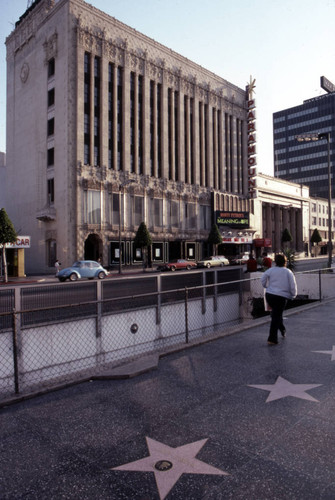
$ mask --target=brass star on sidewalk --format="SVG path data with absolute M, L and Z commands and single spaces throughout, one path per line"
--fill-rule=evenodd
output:
M 335 361 L 335 346 L 333 346 L 331 351 L 313 351 L 311 352 L 320 353 L 327 354 L 331 355 L 331 361 Z
M 208 440 L 205 439 L 174 448 L 154 440 L 146 436 L 147 445 L 150 455 L 141 459 L 112 469 L 115 470 L 154 472 L 157 486 L 161 500 L 163 500 L 178 480 L 183 473 L 196 474 L 225 475 L 229 474 L 205 463 L 195 458 L 197 454 Z
M 280 399 L 285 397 L 290 396 L 311 401 L 319 401 L 314 398 L 305 392 L 311 389 L 318 387 L 323 384 L 294 384 L 283 378 L 279 376 L 274 384 L 268 385 L 247 385 L 250 387 L 256 388 L 264 390 L 271 391 L 266 401 L 269 402 Z

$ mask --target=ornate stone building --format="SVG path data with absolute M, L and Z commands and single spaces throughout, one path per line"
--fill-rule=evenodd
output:
M 31 235 L 31 249 L 27 258 L 27 272 L 49 272 L 57 256 L 65 266 L 80 258 L 102 259 L 104 265 L 116 264 L 119 260 L 121 242 L 123 264 L 131 265 L 142 260 L 140 249 L 133 248 L 133 240 L 140 222 L 145 222 L 153 238 L 152 259 L 156 263 L 179 257 L 198 260 L 208 251 L 206 241 L 216 210 L 241 211 L 248 212 L 254 209 L 248 197 L 247 92 L 241 89 L 86 3 L 82 0 L 36 0 L 21 17 L 7 40 L 7 161 L 10 192 L 7 211 L 20 232 Z

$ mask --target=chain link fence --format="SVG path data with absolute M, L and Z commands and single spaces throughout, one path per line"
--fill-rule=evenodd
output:
M 264 308 L 264 291 L 260 281 L 260 273 L 245 276 L 244 280 L 236 270 L 229 274 L 217 271 L 166 276 L 156 276 L 126 283 L 123 279 L 102 282 L 76 283 L 46 286 L 6 288 L 0 291 L 0 400 L 4 400 L 10 396 L 30 392 L 108 372 L 117 366 L 154 352 L 159 352 L 217 334 L 224 334 L 240 323 L 266 315 Z M 296 273 L 299 295 L 288 307 L 335 297 L 335 274 L 326 270 Z M 129 289 L 141 289 L 141 293 L 129 295 Z

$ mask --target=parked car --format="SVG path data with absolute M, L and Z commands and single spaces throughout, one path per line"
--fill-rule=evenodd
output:
M 92 279 L 96 278 L 101 279 L 105 278 L 108 274 L 108 271 L 105 269 L 97 262 L 89 260 L 84 260 L 75 262 L 72 266 L 61 270 L 57 276 L 60 282 L 63 282 L 68 279 L 71 281 L 75 281 L 81 278 L 85 278 Z
M 231 259 L 230 262 L 231 265 L 242 265 L 246 263 L 249 258 L 249 254 L 242 254 L 244 255 L 239 255 Z
M 183 269 L 189 270 L 198 266 L 195 262 L 186 260 L 184 259 L 176 259 L 164 264 L 160 265 L 157 269 L 160 271 L 174 271 L 178 270 Z
M 200 267 L 205 267 L 209 268 L 213 267 L 218 266 L 222 267 L 226 265 L 229 265 L 229 261 L 226 257 L 222 256 L 212 256 L 207 259 L 205 259 L 197 262 L 197 266 Z

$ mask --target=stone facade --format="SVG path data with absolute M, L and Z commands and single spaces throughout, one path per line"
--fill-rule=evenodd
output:
M 158 262 L 173 257 L 200 258 L 207 251 L 206 242 L 215 209 L 249 211 L 247 163 L 247 92 L 241 89 L 86 3 L 80 0 L 40 0 L 20 18 L 7 41 L 7 150 L 8 182 L 11 187 L 8 213 L 19 230 L 31 236 L 31 249 L 26 258 L 27 272 L 49 272 L 57 255 L 65 266 L 80 258 L 101 258 L 105 266 L 118 261 L 118 243 L 121 229 L 124 264 L 131 264 L 142 259 L 132 244 L 139 222 L 145 221 L 153 237 L 153 260 Z

